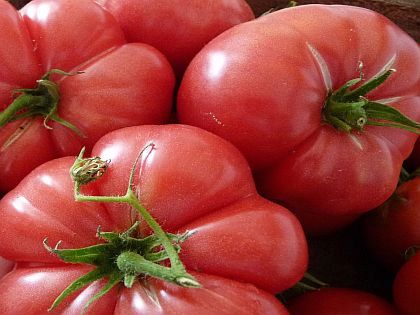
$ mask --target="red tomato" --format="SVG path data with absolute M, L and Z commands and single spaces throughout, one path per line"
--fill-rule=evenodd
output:
M 133 289 L 113 290 L 92 306 L 91 313 L 100 314 L 122 314 L 132 313 L 155 314 L 162 312 L 166 314 L 187 314 L 194 311 L 198 314 L 288 314 L 276 300 L 262 290 L 272 293 L 281 291 L 295 284 L 302 277 L 307 265 L 307 244 L 299 222 L 288 210 L 257 195 L 249 167 L 239 151 L 226 141 L 210 133 L 194 127 L 177 125 L 129 127 L 112 132 L 100 139 L 92 151 L 93 155 L 111 161 L 107 171 L 101 179 L 85 187 L 84 193 L 92 195 L 120 195 L 125 193 L 131 167 L 140 150 L 152 142 L 155 148 L 146 156 L 141 156 L 135 183 L 137 192 L 142 204 L 167 232 L 182 233 L 188 230 L 195 233 L 181 244 L 181 258 L 187 269 L 195 274 L 203 285 L 203 289 L 183 289 L 147 278 L 144 285 L 139 281 Z M 4 196 L 0 203 L 2 241 L 0 245 L 0 255 L 12 260 L 21 262 L 19 267 L 0 282 L 0 314 L 7 314 L 39 314 L 46 310 L 61 291 L 87 267 L 76 265 L 65 265 L 43 247 L 42 241 L 46 236 L 52 245 L 62 239 L 61 248 L 78 248 L 98 243 L 95 234 L 99 225 L 102 231 L 124 232 L 136 219 L 130 207 L 121 204 L 74 202 L 73 185 L 68 173 L 74 159 L 67 157 L 47 162 L 33 171 L 13 190 Z M 95 284 L 71 296 L 60 309 L 78 309 L 98 290 L 99 284 Z M 15 305 L 14 298 L 28 296 Z M 150 293 L 155 299 L 154 304 L 150 299 Z
M 414 245 L 420 245 L 420 177 L 417 177 L 400 185 L 393 196 L 384 204 L 368 216 L 364 222 L 364 228 L 367 241 L 371 251 L 384 265 L 393 270 L 397 270 L 404 261 L 404 255 L 407 249 Z
M 420 314 L 420 305 L 419 301 L 420 293 L 420 254 L 416 254 L 416 255 L 403 265 L 397 274 L 393 286 L 393 294 L 394 302 L 398 310 L 400 315 L 416 315 Z
M 317 291 L 308 292 L 292 300 L 288 308 L 292 315 L 396 315 L 394 308 L 385 300 L 370 293 L 352 289 L 340 288 L 327 288 Z
M 367 100 L 383 100 L 415 120 L 420 120 L 420 50 L 416 42 L 385 17 L 366 9 L 346 6 L 304 5 L 278 11 L 228 30 L 209 43 L 193 60 L 185 73 L 178 96 L 178 115 L 181 122 L 201 127 L 225 138 L 237 146 L 246 157 L 257 175 L 259 188 L 262 193 L 301 211 L 334 215 L 353 215 L 371 210 L 385 201 L 395 189 L 402 161 L 409 155 L 417 138 L 417 134 L 390 127 L 363 125 L 373 112 L 354 109 L 355 104 L 366 106 Z M 362 62 L 363 79 L 360 84 L 368 82 L 379 73 L 389 74 L 396 70 L 384 83 L 363 97 L 353 88 L 344 96 L 335 92 L 348 81 L 360 77 L 360 62 Z M 344 129 L 353 128 L 346 133 L 329 125 L 333 121 Z M 349 102 L 354 102 L 349 112 L 340 112 Z M 337 117 L 331 110 L 330 104 L 337 106 Z M 378 122 L 378 117 L 367 122 Z M 329 123 L 323 120 L 329 118 Z
M 254 14 L 245 0 L 232 0 L 228 1 L 220 0 L 207 1 L 197 0 L 162 0 L 158 1 L 136 0 L 99 0 L 117 19 L 129 42 L 140 42 L 149 44 L 155 47 L 165 54 L 180 79 L 185 69 L 193 57 L 212 39 L 227 29 L 235 25 L 254 19 Z
M 73 131 L 52 120 L 41 117 L 28 118 L 14 121 L 0 128 L 0 191 L 7 191 L 14 187 L 22 178 L 34 168 L 44 162 L 56 157 L 76 154 L 85 145 L 89 151 L 97 140 L 107 132 L 126 126 L 167 122 L 171 111 L 175 78 L 170 65 L 164 56 L 154 48 L 144 44 L 125 44 L 124 35 L 112 15 L 93 1 L 62 0 L 58 2 L 53 0 L 36 0 L 31 2 L 18 13 L 8 2 L 1 0 L 0 5 L 1 53 L 0 68 L 0 110 L 4 109 L 14 101 L 14 90 L 20 88 L 35 88 L 39 79 L 51 69 L 58 69 L 68 72 L 82 71 L 84 73 L 70 76 L 53 74 L 50 79 L 59 92 L 58 117 L 75 125 L 84 136 L 79 136 Z M 52 105 L 52 98 L 49 94 L 43 97 L 45 103 L 43 116 L 48 115 Z M 4 112 L 0 112 L 0 122 L 8 116 Z

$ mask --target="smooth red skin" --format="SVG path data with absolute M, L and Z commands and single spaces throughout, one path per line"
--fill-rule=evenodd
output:
M 420 66 L 420 50 L 415 42 L 390 21 L 375 12 L 360 8 L 344 6 L 304 5 L 275 12 L 250 22 L 239 25 L 223 33 L 205 47 L 193 60 L 185 73 L 178 96 L 177 110 L 180 122 L 195 125 L 220 135 L 237 146 L 246 157 L 259 178 L 258 188 L 267 196 L 287 203 L 291 208 L 323 214 L 336 215 L 353 215 L 370 210 L 385 201 L 396 187 L 399 172 L 402 162 L 410 153 L 417 136 L 408 132 L 386 127 L 368 127 L 362 132 L 343 133 L 322 122 L 321 111 L 325 101 L 327 89 L 317 63 L 306 44 L 314 46 L 324 59 L 331 75 L 332 88 L 336 89 L 349 80 L 358 77 L 357 64 L 363 60 L 365 78 L 369 78 L 381 70 L 395 53 L 396 57 L 393 67 L 397 70 L 386 83 L 369 94 L 370 98 L 375 100 L 399 96 L 403 98 L 393 104 L 416 121 L 420 119 L 419 101 L 420 74 L 417 70 Z M 333 41 L 330 34 L 339 34 Z
M 420 245 L 420 177 L 415 178 L 402 184 L 396 191 L 394 196 L 382 206 L 367 216 L 364 222 L 364 228 L 366 240 L 371 252 L 388 268 L 395 271 L 404 263 L 404 254 L 409 247 L 415 245 Z
M 420 254 L 416 254 L 416 255 L 403 265 L 397 274 L 394 280 L 393 287 L 393 295 L 394 303 L 399 312 L 400 315 L 418 315 L 420 312 L 419 295 L 420 297 Z
M 199 314 L 208 315 L 216 313 L 229 315 L 258 314 L 289 315 L 288 311 L 272 296 L 252 285 L 242 283 L 209 275 L 193 273 L 204 287 L 199 289 L 188 289 L 154 279 L 150 279 L 142 285 L 135 283 L 132 289 L 121 287 L 116 287 L 98 301 L 92 304 L 84 314 L 112 314 L 116 315 L 145 314 L 163 314 L 167 315 L 184 314 Z M 8 304 L 0 302 L 0 312 L 5 315 L 20 314 L 31 315 L 50 314 L 47 310 L 51 305 L 51 297 L 57 296 L 64 288 L 66 284 L 76 279 L 89 269 L 83 266 L 18 268 L 6 276 L 0 283 L 0 298 L 8 300 Z M 103 281 L 99 283 L 95 282 L 79 293 L 68 298 L 55 310 L 57 314 L 79 314 L 86 302 L 106 283 Z M 39 289 L 33 290 L 33 286 Z M 28 297 L 22 300 L 22 296 Z M 32 285 L 28 286 L 29 281 Z M 154 295 L 153 299 L 150 294 Z
M 190 229 L 197 232 L 184 243 L 181 256 L 188 270 L 224 277 L 226 282 L 238 281 L 253 284 L 246 287 L 264 306 L 267 294 L 260 296 L 254 285 L 270 293 L 279 292 L 294 285 L 303 275 L 307 267 L 307 245 L 302 229 L 298 221 L 288 210 L 257 195 L 249 167 L 239 151 L 223 139 L 196 127 L 177 125 L 129 127 L 112 132 L 102 138 L 94 147 L 93 154 L 111 160 L 107 173 L 99 180 L 84 188 L 84 193 L 93 195 L 120 194 L 125 192 L 129 173 L 133 162 L 142 148 L 149 143 L 154 143 L 154 151 L 147 151 L 141 156 L 135 181 L 141 202 L 168 232 L 181 232 Z M 8 259 L 20 262 L 21 273 L 34 272 L 33 268 L 58 267 L 64 264 L 43 248 L 42 241 L 47 237 L 51 247 L 61 240 L 61 248 L 77 248 L 97 243 L 96 234 L 99 225 L 103 231 L 124 231 L 136 220 L 130 208 L 116 204 L 82 203 L 74 201 L 72 184 L 68 171 L 74 160 L 72 156 L 47 162 L 34 170 L 14 189 L 0 199 L 0 234 L 2 238 L 0 245 L 0 255 Z M 48 305 L 58 295 L 46 292 L 46 296 L 40 296 L 34 304 Z M 39 285 L 26 281 L 27 286 L 20 285 L 19 290 L 39 291 Z M 238 305 L 227 310 L 239 314 L 247 304 L 244 300 L 238 300 Z M 0 310 L 10 304 L 0 288 Z M 74 266 L 70 265 L 58 273 L 57 278 L 65 275 Z M 19 282 L 14 279 L 0 286 L 8 287 Z M 273 314 L 282 314 L 278 305 Z M 255 314 L 267 314 L 257 308 Z M 6 290 L 11 294 L 16 291 L 12 288 Z M 209 299 L 221 298 L 210 294 Z M 245 293 L 237 291 L 238 298 Z M 168 306 L 170 311 L 178 306 L 173 306 Z M 49 281 L 46 275 L 43 281 Z
M 175 79 L 171 66 L 164 56 L 154 48 L 144 44 L 126 44 L 122 31 L 111 14 L 92 1 L 63 0 L 58 2 L 51 0 L 36 0 L 29 3 L 18 13 L 11 5 L 4 1 L 0 2 L 0 24 L 3 44 L 0 50 L 1 61 L 0 70 L 0 110 L 6 107 L 13 101 L 13 90 L 22 87 L 33 88 L 44 73 L 53 68 L 69 71 L 83 70 L 83 74 L 61 77 L 57 75 L 51 76 L 59 85 L 60 93 L 59 114 L 62 119 L 67 120 L 77 126 L 85 137 L 79 137 L 73 132 L 51 121 L 46 122 L 53 129 L 43 130 L 43 119 L 35 119 L 30 126 L 26 126 L 24 135 L 11 144 L 5 145 L 8 138 L 21 126 L 22 122 L 6 125 L 0 129 L 0 191 L 8 192 L 31 170 L 44 162 L 60 156 L 75 155 L 84 145 L 88 152 L 100 137 L 112 130 L 127 126 L 142 124 L 163 123 L 168 120 L 172 108 Z
M 385 300 L 370 293 L 352 289 L 330 287 L 316 291 L 308 292 L 292 300 L 288 306 L 288 309 L 291 315 L 397 315 L 393 307 Z
M 191 60 L 209 41 L 224 31 L 238 24 L 254 19 L 255 17 L 249 5 L 243 0 L 233 0 L 229 1 L 219 0 L 209 2 L 198 0 L 170 0 L 150 1 L 128 0 L 124 1 L 114 0 L 98 0 L 115 16 L 122 28 L 126 37 L 129 42 L 140 42 L 149 44 L 160 50 L 169 59 L 179 79 Z

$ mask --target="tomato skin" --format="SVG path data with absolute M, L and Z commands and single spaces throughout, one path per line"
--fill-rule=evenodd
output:
M 265 314 L 288 315 L 288 311 L 272 296 L 251 285 L 203 274 L 193 274 L 203 285 L 204 289 L 187 289 L 152 279 L 145 281 L 143 287 L 138 281 L 131 290 L 123 287 L 116 287 L 102 298 L 94 303 L 87 309 L 86 314 L 116 314 L 160 314 L 164 313 L 168 315 L 183 314 L 196 314 L 211 315 L 216 311 L 221 314 L 241 315 L 245 313 L 258 315 Z M 9 303 L 0 303 L 0 310 L 2 314 L 20 314 L 31 315 L 50 314 L 47 310 L 51 304 L 51 298 L 54 298 L 64 289 L 65 285 L 90 269 L 82 266 L 44 267 L 18 268 L 6 276 L 0 284 L 0 296 L 3 302 L 7 297 Z M 79 314 L 86 302 L 104 285 L 104 281 L 93 283 L 81 292 L 66 299 L 55 311 L 61 314 Z M 22 296 L 28 297 L 22 301 Z M 28 280 L 32 284 L 27 286 Z M 150 294 L 155 294 L 152 298 Z
M 0 63 L 0 110 L 6 108 L 13 100 L 13 90 L 20 88 L 34 88 L 37 81 L 48 71 L 54 68 L 70 72 L 82 71 L 83 73 L 72 76 L 60 76 L 55 74 L 50 77 L 58 86 L 60 97 L 58 108 L 58 116 L 79 128 L 83 137 L 51 120 L 45 121 L 40 117 L 34 118 L 23 134 L 12 141 L 11 135 L 21 133 L 22 121 L 10 123 L 0 128 L 0 191 L 6 192 L 13 188 L 27 174 L 38 165 L 57 157 L 77 154 L 84 145 L 89 152 L 94 143 L 102 136 L 112 130 L 128 126 L 143 124 L 161 124 L 168 120 L 172 109 L 175 78 L 172 68 L 166 58 L 156 49 L 144 44 L 126 44 L 122 30 L 112 15 L 95 2 L 89 1 L 64 0 L 59 2 L 50 0 L 36 0 L 29 3 L 18 12 L 5 1 L 0 1 L 1 39 L 5 44 L 0 48 L 3 57 Z M 13 62 L 17 58 L 11 51 L 19 53 L 20 64 L 15 66 Z
M 384 84 L 367 95 L 374 100 L 402 97 L 391 104 L 415 120 L 420 120 L 419 101 L 420 74 L 417 70 L 420 66 L 420 50 L 417 44 L 390 21 L 375 12 L 360 8 L 345 6 L 305 5 L 279 11 L 238 26 L 223 33 L 206 46 L 193 60 L 185 73 L 178 96 L 177 110 L 180 122 L 198 126 L 219 135 L 233 143 L 246 156 L 258 178 L 259 190 L 267 197 L 281 201 L 298 210 L 330 215 L 357 215 L 372 209 L 385 201 L 395 189 L 403 160 L 409 155 L 417 138 L 416 134 L 391 128 L 367 126 L 363 132 L 355 131 L 348 134 L 336 130 L 322 121 L 321 113 L 329 89 L 308 44 L 322 56 L 329 71 L 332 90 L 336 90 L 346 82 L 359 76 L 357 68 L 358 62 L 363 61 L 364 78 L 370 78 L 377 73 L 395 56 L 393 67 L 397 70 Z M 331 41 L 331 33 L 341 34 Z M 369 23 L 369 28 L 361 27 Z
M 278 292 L 291 286 L 302 277 L 307 267 L 308 254 L 305 236 L 297 219 L 286 209 L 264 199 L 257 194 L 248 164 L 238 150 L 226 141 L 197 127 L 177 125 L 127 127 L 107 134 L 94 146 L 93 153 L 111 161 L 108 170 L 102 178 L 83 188 L 83 193 L 91 195 L 117 195 L 126 189 L 128 177 L 133 162 L 142 148 L 153 142 L 153 150 L 141 156 L 135 183 L 141 202 L 168 232 L 181 233 L 188 229 L 196 232 L 183 243 L 181 258 L 187 269 L 202 279 L 204 287 L 193 301 L 190 296 L 196 291 L 185 291 L 148 278 L 146 287 L 157 292 L 169 315 L 198 309 L 209 313 L 208 305 L 216 305 L 222 314 L 243 314 L 245 307 L 252 314 L 288 314 L 270 293 Z M 0 309 L 2 314 L 14 314 L 7 297 L 23 291 L 36 292 L 40 284 L 23 279 L 48 269 L 39 281 L 48 282 L 49 288 L 23 302 L 33 304 L 33 311 L 25 314 L 40 314 L 71 280 L 77 277 L 86 267 L 65 264 L 45 249 L 42 243 L 46 236 L 51 247 L 61 240 L 60 248 L 78 248 L 98 243 L 96 232 L 99 225 L 103 231 L 125 231 L 135 219 L 130 208 L 119 204 L 82 203 L 74 201 L 73 186 L 68 171 L 73 162 L 74 157 L 65 157 L 50 161 L 38 167 L 0 200 L 0 232 L 2 236 L 0 255 L 19 263 L 17 268 L 0 281 Z M 96 302 L 92 311 L 106 309 L 105 314 L 138 314 L 146 307 L 146 314 L 158 313 L 155 303 L 137 302 L 139 292 L 124 289 L 109 293 L 104 303 L 114 307 L 104 306 L 101 301 Z M 72 312 L 80 312 L 80 308 L 101 285 L 93 283 L 91 288 L 74 294 L 63 307 L 71 307 Z M 231 295 L 231 304 L 225 301 Z M 147 232 L 143 225 L 139 231 Z M 60 281 L 57 289 L 54 281 Z M 226 286 L 227 296 L 222 294 Z M 19 285 L 18 289 L 13 288 L 14 284 Z
M 416 253 L 416 255 L 407 261 L 401 268 L 398 272 L 394 280 L 393 287 L 393 293 L 394 303 L 398 310 L 400 315 L 417 315 L 420 311 L 420 307 L 418 301 L 420 294 L 420 255 Z
M 9 272 L 14 266 L 15 265 L 14 262 L 9 261 L 1 257 L 0 258 L 0 278 L 1 278 Z
M 397 315 L 393 307 L 385 300 L 370 293 L 352 289 L 340 288 L 330 287 L 332 288 L 325 288 L 318 291 L 314 291 L 308 292 L 292 300 L 288 306 L 289 311 L 293 315 Z
M 420 177 L 417 177 L 400 185 L 393 196 L 382 206 L 367 216 L 364 222 L 364 228 L 366 240 L 371 252 L 387 267 L 392 270 L 397 270 L 404 261 L 404 254 L 409 247 L 420 244 L 420 233 L 419 229 L 420 221 Z
M 128 0 L 124 1 L 114 0 L 100 0 L 99 2 L 113 14 L 121 26 L 128 41 L 146 43 L 160 50 L 169 59 L 179 79 L 193 57 L 213 38 L 227 29 L 235 25 L 254 19 L 254 14 L 245 0 L 237 0 L 229 1 L 217 0 L 210 3 L 197 0 L 169 0 L 152 2 L 148 1 Z

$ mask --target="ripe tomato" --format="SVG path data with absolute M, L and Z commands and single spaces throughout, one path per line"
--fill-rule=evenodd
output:
M 415 256 L 410 259 L 402 267 L 397 274 L 393 286 L 393 294 L 394 302 L 398 310 L 400 315 L 416 315 L 420 314 L 420 306 L 419 302 L 420 290 L 420 254 L 416 254 Z
M 53 158 L 75 154 L 85 145 L 89 151 L 97 140 L 107 132 L 126 126 L 166 122 L 171 112 L 175 79 L 170 64 L 160 52 L 146 44 L 126 44 L 121 29 L 111 14 L 93 1 L 64 0 L 59 2 L 52 0 L 33 0 L 18 12 L 8 2 L 0 0 L 0 37 L 2 44 L 0 48 L 0 111 L 0 142 L 0 191 L 7 191 L 14 187 L 27 173 L 40 164 Z M 28 92 L 15 98 L 15 89 L 34 89 L 37 85 L 41 88 L 30 98 Z M 75 126 L 82 136 L 58 123 L 59 118 Z M 50 74 L 40 82 L 36 82 L 53 69 L 58 69 L 75 75 Z M 15 120 L 21 114 L 33 116 Z M 33 106 L 22 110 L 21 105 Z M 8 106 L 12 102 L 16 108 Z
M 414 245 L 420 245 L 420 177 L 417 177 L 400 185 L 393 196 L 384 204 L 365 218 L 364 225 L 366 239 L 371 251 L 384 265 L 393 270 L 397 270 L 404 261 L 404 255 L 407 249 Z
M 294 285 L 303 275 L 307 266 L 307 244 L 299 222 L 289 210 L 260 197 L 256 192 L 249 166 L 237 149 L 223 139 L 196 127 L 177 125 L 129 127 L 112 132 L 100 139 L 93 148 L 92 154 L 111 161 L 104 176 L 83 189 L 85 195 L 124 195 L 133 162 L 141 149 L 153 143 L 153 149 L 139 159 L 134 185 L 141 203 L 168 233 L 182 233 L 188 230 L 193 234 L 181 244 L 181 260 L 203 285 L 202 289 L 182 289 L 144 276 L 144 282 L 139 280 L 132 289 L 111 290 L 103 299 L 94 303 L 90 312 L 104 314 L 146 313 L 185 314 L 194 309 L 198 315 L 219 312 L 223 314 L 288 314 L 269 293 L 278 292 Z M 0 314 L 39 314 L 45 311 L 60 292 L 74 279 L 89 267 L 64 263 L 43 248 L 42 240 L 47 236 L 51 245 L 61 240 L 60 248 L 78 248 L 98 243 L 95 234 L 99 225 L 102 231 L 124 232 L 138 219 L 132 208 L 125 204 L 84 202 L 74 202 L 73 185 L 68 173 L 74 159 L 67 157 L 47 162 L 34 170 L 13 190 L 4 196 L 0 202 L 0 231 L 2 235 L 0 255 L 20 263 L 18 267 L 0 282 Z M 60 311 L 78 309 L 98 290 L 100 283 L 96 283 L 72 296 L 60 306 Z M 146 234 L 148 230 L 141 224 L 139 234 Z
M 207 1 L 197 0 L 162 0 L 158 1 L 134 0 L 99 0 L 116 18 L 121 26 L 128 41 L 146 43 L 160 50 L 169 60 L 180 79 L 185 69 L 193 57 L 212 39 L 227 29 L 235 25 L 254 19 L 254 14 L 245 0 L 232 0 L 228 1 L 220 0 Z
M 409 155 L 417 138 L 417 134 L 395 128 L 368 125 L 380 123 L 385 115 L 377 113 L 378 103 L 371 100 L 392 104 L 386 111 L 396 108 L 415 120 L 420 120 L 420 49 L 416 42 L 385 17 L 366 9 L 347 6 L 303 5 L 278 11 L 227 30 L 207 45 L 193 60 L 185 73 L 178 96 L 178 116 L 181 122 L 201 127 L 223 137 L 236 145 L 247 158 L 256 174 L 260 191 L 268 197 L 282 201 L 292 208 L 315 213 L 335 215 L 355 215 L 371 210 L 385 201 L 395 189 L 402 161 Z M 410 121 L 410 129 L 418 132 L 419 124 Z M 373 90 L 373 86 L 384 80 L 383 84 Z M 338 91 L 349 81 L 348 89 Z
M 305 293 L 302 295 L 292 300 L 288 308 L 292 315 L 396 315 L 394 308 L 385 300 L 370 293 L 352 289 L 340 288 L 331 287 Z

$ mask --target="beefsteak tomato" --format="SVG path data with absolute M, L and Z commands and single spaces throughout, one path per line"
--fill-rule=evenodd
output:
M 128 41 L 146 43 L 160 50 L 170 61 L 179 79 L 194 56 L 212 39 L 227 29 L 235 25 L 251 20 L 255 18 L 252 10 L 245 0 L 232 0 L 228 1 L 220 0 L 207 1 L 197 0 L 162 0 L 158 1 L 136 0 L 99 0 L 99 2 L 115 16 L 121 26 Z
M 180 288 L 173 284 L 141 274 L 129 290 L 119 283 L 102 298 L 94 302 L 87 310 L 93 314 L 191 314 L 287 314 L 283 307 L 270 293 L 279 292 L 295 284 L 303 275 L 307 266 L 307 245 L 300 223 L 288 210 L 259 196 L 256 191 L 249 166 L 238 150 L 228 142 L 208 132 L 192 126 L 174 125 L 129 127 L 109 133 L 97 142 L 92 151 L 93 155 L 102 157 L 108 169 L 101 178 L 81 188 L 83 195 L 116 196 L 120 203 L 76 202 L 69 173 L 74 158 L 66 157 L 50 161 L 38 167 L 0 201 L 0 232 L 2 236 L 0 255 L 20 263 L 15 269 L 0 281 L 0 314 L 44 314 L 62 290 L 83 273 L 93 269 L 84 265 L 66 264 L 43 248 L 43 240 L 48 236 L 48 245 L 61 241 L 60 248 L 77 248 L 97 244 L 96 233 L 103 239 L 119 239 L 138 220 L 141 225 L 130 233 L 146 236 L 155 229 L 144 215 L 142 220 L 132 208 L 120 200 L 126 192 L 128 177 L 132 182 L 132 190 L 142 205 L 167 233 L 188 233 L 189 237 L 181 243 L 180 258 L 186 268 L 201 284 L 202 288 Z M 56 308 L 62 312 L 80 312 L 84 304 L 105 285 L 104 280 L 95 282 L 80 292 L 73 293 Z M 106 251 L 107 259 L 97 258 L 95 262 L 107 262 L 105 270 L 111 270 L 110 281 L 124 269 L 116 270 L 119 257 L 137 246 L 135 241 L 126 240 L 111 251 Z M 49 248 L 54 254 L 63 255 L 57 248 Z M 137 156 L 139 165 L 131 167 Z M 120 234 L 108 234 L 100 231 L 113 231 Z M 158 253 L 153 251 L 147 255 L 155 257 Z M 93 174 L 87 165 L 88 174 Z
M 2 44 L 0 48 L 0 111 L 0 160 L 0 191 L 8 191 L 35 167 L 46 161 L 57 157 L 77 154 L 84 145 L 89 151 L 95 142 L 107 132 L 126 126 L 165 123 L 169 118 L 173 102 L 175 79 L 172 68 L 164 56 L 154 48 L 144 44 L 126 44 L 123 33 L 113 16 L 94 1 L 61 0 L 34 0 L 17 12 L 8 1 L 0 0 L 0 37 Z
M 281 201 L 291 208 L 316 213 L 335 215 L 356 215 L 377 207 L 389 197 L 396 187 L 402 162 L 410 153 L 417 138 L 420 124 L 402 117 L 401 112 L 415 120 L 420 120 L 420 49 L 416 42 L 384 16 L 363 8 L 339 5 L 302 5 L 268 14 L 255 20 L 235 26 L 214 39 L 193 59 L 183 78 L 178 96 L 177 110 L 180 122 L 201 127 L 225 138 L 237 146 L 246 157 L 256 173 L 259 189 L 264 195 Z M 401 127 L 406 123 L 411 132 L 388 126 Z

